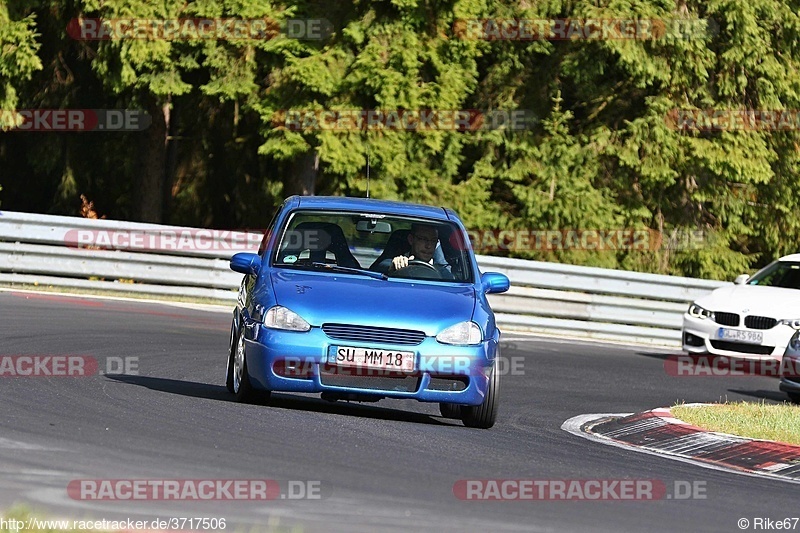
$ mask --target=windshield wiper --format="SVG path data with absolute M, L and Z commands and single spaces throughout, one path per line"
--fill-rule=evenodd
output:
M 338 272 L 365 275 L 377 279 L 389 280 L 386 274 L 364 269 L 355 268 L 342 266 L 330 263 L 317 262 L 313 262 L 309 265 L 318 269 L 324 269 Z

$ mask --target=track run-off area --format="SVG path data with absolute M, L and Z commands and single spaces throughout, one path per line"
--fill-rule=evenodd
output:
M 269 401 L 253 405 L 237 404 L 223 386 L 231 313 L 189 304 L 175 305 L 3 290 L 0 294 L 0 513 L 20 504 L 42 516 L 58 518 L 155 521 L 176 518 L 209 519 L 207 530 L 241 531 L 737 531 L 756 529 L 757 519 L 782 520 L 800 516 L 796 485 L 774 479 L 741 475 L 595 442 L 561 429 L 566 420 L 590 413 L 634 413 L 684 402 L 753 401 L 784 402 L 776 378 L 753 376 L 674 376 L 664 370 L 670 350 L 555 339 L 505 332 L 502 341 L 501 407 L 497 423 L 491 430 L 467 429 L 458 421 L 440 417 L 438 405 L 391 399 L 369 404 L 325 401 L 313 396 L 275 393 Z

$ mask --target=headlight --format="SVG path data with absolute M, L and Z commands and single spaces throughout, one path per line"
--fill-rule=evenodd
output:
M 778 321 L 779 326 L 780 325 L 786 325 L 796 330 L 800 330 L 800 319 L 784 319 Z
M 274 306 L 268 310 L 264 316 L 263 322 L 266 327 L 283 330 L 296 331 L 304 332 L 310 330 L 310 324 L 297 314 L 289 309 L 281 306 Z
M 482 333 L 480 328 L 476 323 L 469 321 L 465 321 L 453 325 L 440 332 L 436 337 L 437 341 L 444 344 L 459 345 L 476 345 L 481 343 L 482 339 Z
M 788 349 L 789 349 L 796 353 L 800 353 L 800 330 L 793 335 L 788 344 Z
M 701 319 L 710 318 L 714 319 L 714 314 L 710 311 L 703 308 L 696 304 L 691 304 L 688 309 L 688 313 L 691 317 Z

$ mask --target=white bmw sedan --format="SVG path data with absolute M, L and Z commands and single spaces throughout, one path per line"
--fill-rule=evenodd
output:
M 800 327 L 800 253 L 782 257 L 751 276 L 743 275 L 736 279 L 733 286 L 722 287 L 692 303 L 684 315 L 682 337 L 683 349 L 690 353 L 709 353 L 717 355 L 781 358 L 792 336 Z

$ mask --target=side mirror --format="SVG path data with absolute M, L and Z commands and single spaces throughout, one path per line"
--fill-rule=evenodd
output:
M 734 279 L 734 284 L 738 285 L 742 285 L 745 284 L 750 277 L 748 274 L 742 274 L 738 276 Z
M 508 277 L 502 273 L 488 272 L 481 275 L 481 281 L 485 294 L 499 293 L 506 292 L 510 286 L 510 281 Z
M 261 267 L 261 259 L 259 255 L 252 253 L 237 253 L 230 258 L 230 268 L 234 271 L 248 275 L 258 275 Z

